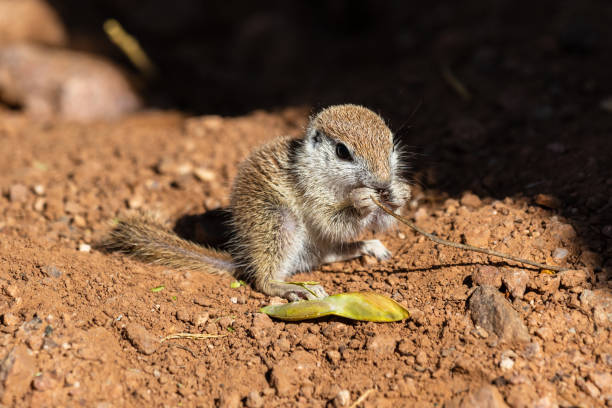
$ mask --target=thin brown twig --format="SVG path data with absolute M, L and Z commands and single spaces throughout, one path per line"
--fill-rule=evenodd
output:
M 185 346 L 179 345 L 174 345 L 172 346 L 186 351 L 190 353 L 193 357 L 193 358 L 197 358 L 197 356 L 192 350 Z
M 356 408 L 357 406 L 365 401 L 371 393 L 375 391 L 375 389 L 373 388 L 365 391 L 349 408 Z
M 433 241 L 440 244 L 460 249 L 472 251 L 511 260 L 536 267 L 540 269 L 549 270 L 560 272 L 569 269 L 563 267 L 543 264 L 539 263 L 515 256 L 477 247 L 470 245 L 458 243 L 442 239 L 434 235 L 423 230 L 406 218 L 396 214 L 379 202 L 375 197 L 371 196 L 371 198 L 376 205 L 380 207 L 383 211 L 397 219 L 408 226 L 415 231 L 423 235 Z

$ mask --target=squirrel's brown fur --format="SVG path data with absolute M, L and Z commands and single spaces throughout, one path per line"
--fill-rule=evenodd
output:
M 292 300 L 326 295 L 319 284 L 306 289 L 283 281 L 293 273 L 310 270 L 322 263 L 340 261 L 367 254 L 386 260 L 390 254 L 379 240 L 353 241 L 366 229 L 382 230 L 393 224 L 395 220 L 377 207 L 369 197 L 375 196 L 397 211 L 410 197 L 410 188 L 402 178 L 398 152 L 394 145 L 392 133 L 381 118 L 369 109 L 355 105 L 340 105 L 327 108 L 312 118 L 302 138 L 279 138 L 254 151 L 240 166 L 232 189 L 230 206 L 233 237 L 229 252 L 216 251 L 181 239 L 153 217 L 142 214 L 121 219 L 107 239 L 106 246 L 129 254 L 144 261 L 176 268 L 228 274 L 246 280 L 256 289 L 270 295 L 282 296 Z

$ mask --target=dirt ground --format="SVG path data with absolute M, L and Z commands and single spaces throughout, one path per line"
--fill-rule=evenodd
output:
M 107 122 L 76 123 L 55 118 L 37 118 L 15 106 L 0 109 L 0 406 L 175 407 L 350 406 L 362 395 L 364 407 L 419 406 L 474 407 L 591 407 L 612 406 L 612 98 L 610 37 L 612 8 L 602 1 L 594 8 L 581 8 L 580 2 L 572 2 L 548 16 L 545 6 L 520 25 L 500 13 L 483 25 L 469 24 L 481 11 L 462 11 L 454 27 L 440 28 L 450 17 L 443 6 L 418 14 L 427 17 L 412 33 L 396 37 L 407 44 L 400 57 L 381 55 L 390 64 L 360 65 L 359 71 L 333 72 L 322 81 L 291 85 L 294 94 L 273 94 L 255 87 L 246 90 L 254 102 L 232 105 L 225 92 L 215 110 L 215 91 L 226 90 L 222 82 L 207 90 L 188 86 L 200 99 L 165 100 L 167 105 L 189 107 L 181 110 L 149 109 Z M 294 280 L 317 280 L 331 293 L 372 290 L 397 300 L 412 312 L 410 320 L 382 325 L 333 318 L 296 324 L 274 321 L 257 311 L 274 300 L 245 287 L 231 288 L 231 279 L 146 265 L 95 247 L 119 213 L 142 207 L 161 212 L 181 235 L 201 243 L 220 240 L 218 210 L 226 206 L 237 164 L 256 146 L 278 135 L 299 135 L 315 107 L 337 102 L 361 102 L 382 113 L 412 154 L 413 199 L 403 212 L 420 226 L 444 238 L 478 245 L 538 261 L 570 267 L 570 272 L 552 275 L 515 263 L 434 244 L 403 226 L 378 236 L 395 256 L 382 264 L 365 259 L 323 266 Z M 508 334 L 505 320 L 495 331 L 478 326 L 470 302 L 477 287 L 493 286 L 528 334 L 521 336 Z M 444 79 L 444 66 L 471 92 L 469 102 Z M 159 340 L 178 332 L 216 334 L 217 338 Z M 152 107 L 163 90 L 157 87 L 148 101 Z M 422 35 L 428 24 L 437 27 L 436 36 Z M 581 24 L 569 24 L 579 11 Z

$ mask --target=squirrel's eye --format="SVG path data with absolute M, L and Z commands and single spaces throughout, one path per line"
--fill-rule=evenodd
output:
M 352 161 L 352 157 L 347 147 L 342 143 L 338 143 L 336 146 L 336 154 L 339 159 L 348 161 Z

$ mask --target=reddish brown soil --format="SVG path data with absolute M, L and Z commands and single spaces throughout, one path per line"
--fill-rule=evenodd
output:
M 487 392 L 499 406 L 526 407 L 612 406 L 612 113 L 601 102 L 612 97 L 611 6 L 603 0 L 588 8 L 579 1 L 569 1 L 558 9 L 552 1 L 521 8 L 508 1 L 491 10 L 479 6 L 459 7 L 451 2 L 395 15 L 393 8 L 368 8 L 380 12 L 361 37 L 345 34 L 354 29 L 340 24 L 321 31 L 322 24 L 278 24 L 278 15 L 261 20 L 263 37 L 242 30 L 227 43 L 186 42 L 180 48 L 168 34 L 184 26 L 181 20 L 165 28 L 169 43 L 149 47 L 156 62 L 173 75 L 161 75 L 149 101 L 164 99 L 163 106 L 186 106 L 196 112 L 221 112 L 229 116 L 194 116 L 183 112 L 157 111 L 139 113 L 114 122 L 77 124 L 51 119 L 40 121 L 18 110 L 0 110 L 0 406 L 42 406 L 133 407 L 150 406 L 288 406 L 348 406 L 369 391 L 363 406 L 484 406 Z M 435 245 L 402 226 L 379 237 L 395 255 L 392 260 L 379 264 L 366 259 L 326 266 L 294 279 L 319 281 L 329 293 L 372 290 L 392 297 L 409 308 L 413 316 L 403 323 L 379 324 L 333 319 L 299 323 L 274 322 L 257 311 L 272 300 L 245 287 L 230 289 L 231 279 L 145 265 L 95 247 L 120 212 L 139 207 L 161 211 L 182 235 L 198 241 L 220 241 L 218 209 L 226 206 L 237 163 L 254 147 L 280 134 L 299 134 L 315 104 L 359 102 L 379 110 L 413 153 L 414 198 L 404 213 L 436 235 L 582 271 L 559 277 L 495 258 Z M 528 343 L 502 342 L 497 336 L 473 324 L 467 305 L 475 286 L 490 282 L 504 294 L 532 336 Z M 525 295 L 515 293 L 500 278 L 508 267 L 528 274 Z M 470 102 L 464 101 L 439 74 L 448 65 L 473 94 Z M 223 334 L 223 338 L 158 340 L 177 332 Z M 72 37 L 73 45 L 90 50 L 97 41 L 89 37 Z M 276 30 L 296 42 L 285 50 Z M 200 24 L 212 32 L 224 26 L 221 18 L 217 26 Z M 227 54 L 241 48 L 244 61 Z M 88 26 L 84 16 L 75 11 L 73 18 Z M 119 14 L 122 2 L 109 2 Z M 313 49 L 321 50 L 322 58 L 312 58 Z M 363 51 L 376 63 L 364 63 Z M 408 118 L 422 98 L 420 111 Z M 141 26 L 155 21 L 142 16 Z M 563 260 L 552 257 L 567 250 Z
M 232 120 L 218 117 L 188 118 L 176 113 L 145 113 L 107 124 L 34 123 L 16 112 L 1 112 L 3 151 L 0 182 L 3 186 L 0 251 L 1 307 L 7 317 L 0 336 L 3 354 L 22 343 L 31 351 L 37 383 L 3 402 L 9 406 L 95 405 L 105 401 L 115 406 L 212 406 L 216 400 L 229 405 L 255 391 L 260 392 L 265 406 L 323 406 L 342 389 L 350 390 L 352 401 L 368 389 L 374 389 L 365 406 L 391 406 L 399 402 L 437 404 L 494 380 L 505 397 L 526 388 L 530 398 L 598 405 L 598 400 L 586 395 L 575 383 L 593 371 L 610 371 L 610 328 L 595 328 L 592 315 L 582 310 L 577 297 L 590 282 L 567 288 L 532 285 L 523 299 L 513 302 L 532 333 L 544 327 L 534 339 L 541 351 L 527 354 L 524 346 L 499 345 L 493 336 L 478 335 L 465 309 L 472 285 L 470 277 L 480 264 L 500 261 L 435 245 L 403 227 L 380 237 L 396 255 L 383 265 L 357 261 L 327 266 L 295 279 L 319 280 L 330 293 L 371 289 L 395 298 L 413 311 L 412 320 L 390 324 L 360 323 L 334 319 L 305 323 L 270 322 L 256 312 L 271 300 L 244 287 L 230 289 L 230 279 L 189 272 L 181 273 L 139 263 L 115 254 L 79 251 L 80 244 L 92 244 L 103 235 L 114 216 L 128 207 L 160 208 L 172 220 L 226 205 L 230 183 L 239 160 L 253 147 L 276 135 L 299 132 L 307 116 L 302 108 L 273 113 L 258 112 Z M 418 206 L 417 224 L 456 241 L 465 240 L 541 261 L 552 262 L 551 253 L 557 246 L 569 250 L 568 264 L 591 271 L 601 267 L 601 255 L 587 250 L 565 219 L 524 199 L 495 200 L 466 195 L 439 203 L 434 194 L 417 191 L 412 206 Z M 226 334 L 224 338 L 166 341 L 150 356 L 139 352 L 126 337 L 126 324 L 141 324 L 155 340 L 176 332 Z M 515 350 L 515 366 L 508 372 L 499 367 L 501 355 L 506 350 Z M 193 168 L 206 168 L 205 182 L 193 176 Z M 528 270 L 531 280 L 541 279 L 537 271 Z M 599 272 L 600 287 L 609 278 Z M 150 290 L 161 285 L 166 287 L 158 293 Z

